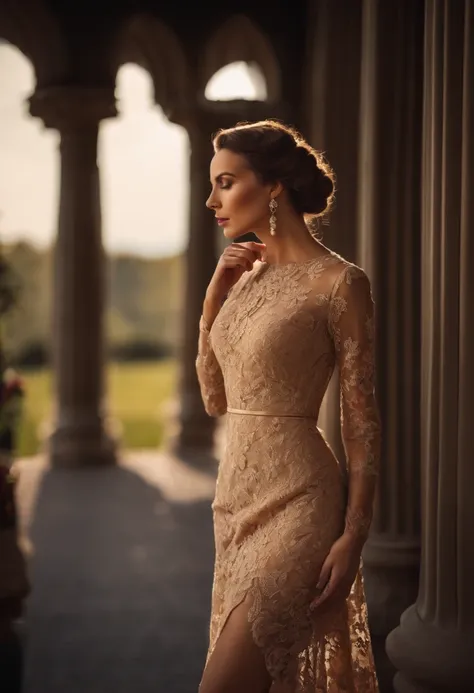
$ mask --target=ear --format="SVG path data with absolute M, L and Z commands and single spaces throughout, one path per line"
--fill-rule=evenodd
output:
M 271 198 L 275 198 L 279 196 L 282 192 L 283 190 L 283 186 L 281 183 L 277 181 L 277 182 L 271 184 L 269 192 L 270 192 L 270 194 Z

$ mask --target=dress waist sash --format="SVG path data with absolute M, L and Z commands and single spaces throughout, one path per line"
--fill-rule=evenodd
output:
M 313 415 L 299 414 L 282 414 L 261 410 L 256 410 L 242 409 L 227 407 L 227 412 L 230 413 L 247 415 L 266 416 L 282 418 L 305 418 L 318 420 L 318 416 Z

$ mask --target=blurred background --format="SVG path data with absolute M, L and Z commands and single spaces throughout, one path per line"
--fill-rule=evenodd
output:
M 223 420 L 205 414 L 195 370 L 199 321 L 205 291 L 226 241 L 205 204 L 210 188 L 211 137 L 219 128 L 270 117 L 292 124 L 330 161 L 337 175 L 336 205 L 319 230 L 325 244 L 369 273 L 376 305 L 377 391 L 384 434 L 373 524 L 363 553 L 368 615 L 381 693 L 472 693 L 474 689 L 474 608 L 472 416 L 474 389 L 472 302 L 474 298 L 474 0 L 241 0 L 237 9 L 214 0 L 193 4 L 140 0 L 0 0 L 0 693 L 191 693 L 197 691 L 207 651 L 214 551 L 211 507 L 219 458 L 225 444 Z M 341 463 L 346 464 L 340 432 L 339 387 L 336 372 L 323 404 L 319 422 Z
M 162 444 L 163 424 L 160 407 L 176 391 L 176 362 L 183 302 L 184 256 L 189 230 L 189 140 L 185 129 L 170 122 L 154 99 L 152 78 L 144 68 L 130 62 L 118 69 L 116 87 L 117 117 L 100 124 L 98 162 L 100 168 L 103 223 L 102 228 L 107 267 L 107 301 L 104 317 L 110 412 L 120 425 L 122 444 L 128 448 L 147 448 Z M 0 170 L 0 236 L 3 254 L 20 289 L 16 303 L 3 322 L 3 347 L 9 362 L 21 370 L 28 393 L 15 447 L 20 457 L 38 454 L 41 449 L 46 424 L 52 417 L 53 399 L 51 380 L 53 257 L 58 212 L 59 186 L 58 133 L 44 128 L 39 120 L 31 118 L 25 105 L 36 85 L 33 64 L 14 46 L 6 42 L 0 44 L 0 144 L 2 155 Z M 204 95 L 211 100 L 265 98 L 265 80 L 259 68 L 241 61 L 223 67 L 210 79 Z

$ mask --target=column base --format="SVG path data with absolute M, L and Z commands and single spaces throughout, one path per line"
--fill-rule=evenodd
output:
M 395 693 L 469 693 L 474 690 L 474 630 L 445 629 L 435 625 L 425 623 L 420 617 L 416 605 L 413 605 L 402 614 L 400 625 L 388 635 L 386 643 L 387 654 L 398 671 L 394 680 Z
M 5 624 L 0 622 L 2 629 L 2 633 L 0 636 L 0 670 L 2 673 L 2 690 L 14 693 L 18 693 L 22 690 L 24 663 L 24 645 L 21 638 L 16 630 L 14 621 L 10 623 L 6 629 Z
M 386 654 L 385 647 L 386 638 L 390 631 L 399 624 L 401 613 L 417 599 L 419 580 L 420 546 L 418 541 L 399 539 L 379 534 L 374 534 L 369 537 L 363 551 L 363 571 L 370 629 L 374 656 L 380 688 L 383 693 L 393 693 L 393 681 L 396 671 Z
M 65 468 L 91 467 L 112 465 L 116 463 L 117 442 L 110 433 L 105 430 L 103 421 L 96 417 L 93 421 L 73 422 L 65 424 L 60 423 L 49 438 L 47 448 L 52 467 Z
M 399 624 L 401 615 L 416 599 L 418 594 L 420 562 L 420 543 L 416 540 L 404 540 L 375 534 L 370 536 L 363 550 L 364 576 L 365 588 L 368 605 L 370 625 L 373 632 L 385 636 Z

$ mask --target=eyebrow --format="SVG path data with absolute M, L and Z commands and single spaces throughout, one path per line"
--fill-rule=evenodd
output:
M 229 172 L 222 172 L 215 177 L 215 181 L 217 181 L 223 177 L 225 176 L 229 176 L 235 178 L 236 178 L 235 174 L 233 174 Z

